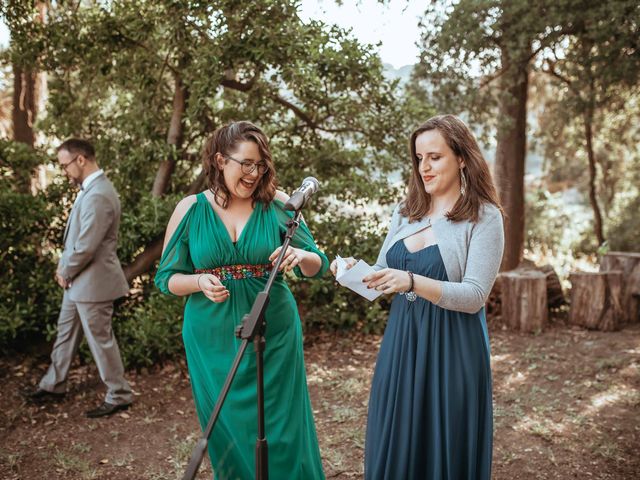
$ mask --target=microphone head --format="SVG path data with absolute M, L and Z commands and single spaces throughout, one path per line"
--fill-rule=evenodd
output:
M 311 184 L 311 187 L 312 193 L 316 193 L 319 188 L 319 183 L 317 179 L 314 177 L 310 176 L 308 177 L 307 177 L 303 180 L 302 185 L 309 183 Z
M 312 195 L 316 193 L 319 187 L 319 183 L 317 179 L 313 177 L 308 177 L 303 180 L 301 186 L 297 190 L 293 192 L 289 200 L 285 203 L 284 210 L 297 211 L 303 207 Z

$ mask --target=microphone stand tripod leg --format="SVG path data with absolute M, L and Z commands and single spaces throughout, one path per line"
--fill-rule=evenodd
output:
M 264 368 L 263 357 L 265 346 L 265 340 L 261 333 L 254 338 L 254 347 L 256 354 L 257 378 L 258 422 L 258 437 L 256 443 L 256 480 L 268 480 L 268 446 L 265 434 L 264 409 Z

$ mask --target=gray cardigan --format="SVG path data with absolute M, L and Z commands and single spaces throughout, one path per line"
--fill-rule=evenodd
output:
M 477 224 L 469 221 L 452 222 L 445 218 L 438 219 L 432 225 L 440 253 L 443 260 L 448 280 L 442 282 L 442 296 L 435 304 L 445 309 L 471 313 L 476 313 L 484 306 L 495 280 L 501 263 L 504 246 L 504 233 L 502 216 L 498 208 L 491 204 L 483 204 Z M 396 243 L 427 227 L 429 222 L 427 217 L 413 223 L 399 213 L 400 205 L 393 212 L 388 233 L 374 267 L 377 271 L 387 267 L 386 256 L 390 248 Z

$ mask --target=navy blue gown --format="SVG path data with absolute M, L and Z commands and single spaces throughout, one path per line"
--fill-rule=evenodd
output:
M 365 480 L 429 479 L 434 480 L 490 480 L 492 444 L 492 393 L 489 344 L 484 309 L 474 314 L 445 310 L 420 297 L 411 303 L 402 295 L 395 295 L 373 377 L 369 405 L 365 449 Z M 413 253 L 408 251 L 403 241 L 399 240 L 387 253 L 387 262 L 390 268 L 406 270 L 434 279 L 447 281 L 447 276 L 438 246 L 433 245 Z

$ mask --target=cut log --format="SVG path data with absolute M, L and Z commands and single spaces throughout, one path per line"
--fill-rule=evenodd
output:
M 622 296 L 621 300 L 625 318 L 625 322 L 634 323 L 640 322 L 640 253 L 636 252 L 609 252 L 601 258 L 600 269 L 601 272 L 617 271 L 622 271 L 623 275 Z
M 547 264 L 538 268 L 546 277 L 546 282 L 548 306 L 550 308 L 559 308 L 567 303 L 564 295 L 559 277 L 552 266 Z
M 487 320 L 494 319 L 501 316 L 501 280 L 500 275 L 498 275 L 490 293 L 485 306 L 485 310 L 487 318 Z
M 548 264 L 540 266 L 536 265 L 532 260 L 524 258 L 516 270 L 518 271 L 529 270 L 535 270 L 544 273 L 547 277 L 547 293 L 548 305 L 549 309 L 561 307 L 567 303 L 562 288 L 560 280 L 552 265 Z
M 536 270 L 524 269 L 501 273 L 499 277 L 501 296 L 502 321 L 511 329 L 526 332 L 539 332 L 544 328 L 548 320 L 547 289 L 547 276 L 543 273 Z
M 623 271 L 609 271 L 607 272 L 575 272 L 570 274 L 570 280 L 572 285 L 571 294 L 571 305 L 569 317 L 569 323 L 591 329 L 606 331 L 618 330 L 624 324 L 625 316 L 622 306 L 622 293 Z

